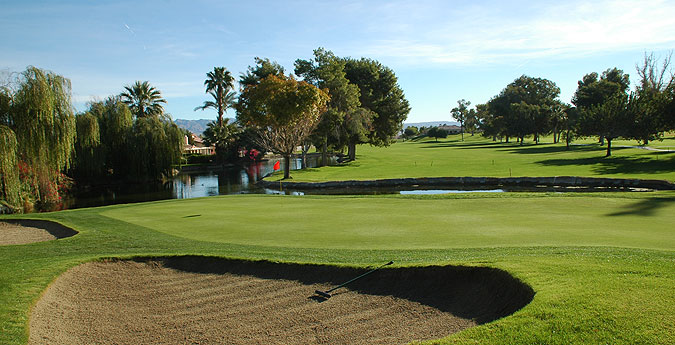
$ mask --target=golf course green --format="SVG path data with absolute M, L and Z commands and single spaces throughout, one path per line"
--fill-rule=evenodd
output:
M 2 216 L 0 220 L 25 218 L 55 221 L 78 231 L 78 235 L 53 241 L 0 247 L 0 344 L 26 344 L 31 309 L 46 288 L 63 272 L 81 263 L 109 258 L 154 257 L 191 255 L 363 267 L 393 260 L 399 266 L 454 265 L 492 267 L 507 271 L 536 291 L 532 302 L 510 316 L 427 343 L 436 344 L 675 344 L 675 223 L 675 191 L 652 192 L 552 193 L 473 193 L 444 195 L 322 196 L 237 195 L 110 206 L 39 214 Z M 675 153 L 618 147 L 613 157 L 605 160 L 600 146 L 576 146 L 567 152 L 563 144 L 523 145 L 493 143 L 489 140 L 467 137 L 463 144 L 453 135 L 444 141 L 425 140 L 397 143 L 388 148 L 358 147 L 358 160 L 341 167 L 329 167 L 293 173 L 294 180 L 304 181 L 447 176 L 509 176 L 509 168 L 513 176 L 554 176 L 559 175 L 675 179 Z M 659 144 L 666 148 L 674 140 L 670 138 Z
M 522 146 L 515 142 L 505 143 L 467 134 L 462 142 L 458 134 L 437 141 L 427 138 L 398 142 L 384 149 L 367 145 L 357 146 L 357 160 L 344 165 L 292 172 L 293 181 L 320 182 L 329 181 L 429 177 L 468 176 L 502 177 L 517 176 L 570 176 L 657 179 L 675 181 L 675 135 L 671 134 L 662 141 L 652 142 L 650 146 L 651 150 L 637 147 L 636 141 L 614 140 L 612 157 L 605 157 L 606 147 L 598 145 L 595 139 L 575 141 L 568 151 L 564 143 L 553 144 L 551 137 L 543 137 L 541 143 L 536 145 L 527 141 Z M 282 179 L 283 174 L 276 174 L 268 180 Z
M 667 250 L 675 247 L 675 238 L 672 227 L 675 213 L 675 195 L 666 193 L 652 194 L 568 194 L 528 193 L 500 195 L 476 195 L 443 195 L 434 197 L 404 196 L 375 197 L 337 196 L 276 196 L 242 195 L 190 199 L 180 202 L 172 201 L 149 203 L 103 211 L 102 215 L 159 232 L 192 240 L 224 243 L 292 248 L 351 249 L 435 249 L 492 247 L 563 246 L 609 246 Z

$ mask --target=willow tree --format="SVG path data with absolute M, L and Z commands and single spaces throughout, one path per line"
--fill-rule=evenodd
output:
M 9 127 L 0 124 L 0 200 L 6 200 L 7 203 L 14 206 L 18 205 L 20 201 L 20 187 L 17 170 L 18 170 L 16 157 L 17 147 L 17 143 L 15 134 Z
M 125 164 L 130 167 L 130 174 L 125 177 L 138 181 L 158 180 L 172 175 L 173 165 L 179 162 L 182 151 L 183 135 L 181 131 L 173 122 L 162 120 L 157 117 L 137 118 L 131 130 L 131 136 L 128 148 L 128 158 Z
M 113 180 L 141 181 L 156 180 L 171 174 L 173 164 L 178 163 L 182 150 L 183 134 L 173 122 L 164 119 L 169 115 L 147 116 L 134 119 L 128 107 L 115 95 L 102 102 L 91 103 L 87 112 L 77 116 L 77 134 L 75 166 L 73 170 L 80 181 L 91 183 Z
M 16 170 L 14 163 L 24 162 L 31 171 L 27 185 L 33 186 L 29 192 L 38 203 L 47 203 L 58 199 L 58 184 L 62 178 L 61 171 L 69 167 L 74 146 L 76 129 L 71 98 L 71 86 L 69 80 L 59 75 L 30 66 L 12 82 L 12 88 L 6 88 L 3 92 L 3 128 L 1 133 L 3 144 L 2 172 L 12 168 Z M 13 144 L 12 133 L 16 140 L 15 149 L 10 148 Z M 7 181 L 13 180 L 4 176 L 9 176 L 6 172 L 2 178 Z M 10 186 L 11 194 L 14 195 L 15 187 Z M 11 155 L 13 150 L 15 154 L 13 159 Z
M 87 112 L 76 116 L 76 123 L 77 133 L 75 147 L 75 160 L 74 164 L 76 173 L 78 177 L 85 178 L 91 180 L 100 176 L 105 166 L 105 156 L 102 151 L 100 129 L 99 123 L 97 117 L 91 113 Z
M 6 88 L 0 88 L 0 200 L 4 200 L 11 205 L 18 205 L 20 197 L 19 192 L 19 183 L 17 169 L 17 142 L 15 133 L 8 127 L 10 110 L 12 100 L 10 90 Z
M 312 132 L 317 124 L 329 98 L 326 92 L 306 82 L 299 82 L 292 77 L 270 75 L 260 80 L 257 84 L 246 87 L 241 93 L 237 109 L 239 122 L 256 130 L 258 143 L 267 150 L 283 156 L 285 162 L 284 179 L 290 178 L 290 159 L 292 154 Z
M 133 116 L 129 108 L 121 101 L 120 97 L 115 96 L 111 96 L 90 110 L 98 119 L 100 129 L 101 143 L 106 162 L 106 171 L 111 172 L 113 178 L 121 179 L 129 175 L 130 169 L 128 162 L 128 149 L 130 145 L 133 122 Z

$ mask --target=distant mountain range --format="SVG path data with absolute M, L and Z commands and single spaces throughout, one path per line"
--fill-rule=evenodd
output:
M 174 121 L 178 127 L 188 130 L 197 135 L 201 135 L 207 127 L 207 124 L 215 120 L 216 119 L 203 119 L 195 120 L 179 119 L 175 119 Z
M 174 120 L 178 127 L 186 129 L 197 135 L 201 135 L 207 127 L 207 124 L 215 119 L 202 119 L 196 120 L 178 119 Z M 403 127 L 404 129 L 409 126 L 422 127 L 429 127 L 445 125 L 459 125 L 459 123 L 454 121 L 434 121 L 430 122 L 403 123 Z M 234 119 L 230 119 L 230 123 L 234 121 Z
M 454 121 L 433 121 L 431 122 L 426 122 L 408 123 L 404 123 L 403 125 L 403 129 L 404 129 L 409 126 L 412 126 L 420 128 L 421 127 L 435 127 L 443 125 L 447 125 L 448 126 L 452 125 L 459 126 L 459 123 Z

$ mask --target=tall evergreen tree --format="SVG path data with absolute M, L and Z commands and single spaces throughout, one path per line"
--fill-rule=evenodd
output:
M 410 111 L 410 107 L 394 73 L 391 69 L 374 60 L 363 58 L 359 60 L 348 58 L 345 65 L 345 72 L 348 80 L 359 87 L 360 93 L 359 99 L 362 107 L 369 110 L 374 114 L 368 135 L 370 144 L 378 146 L 387 146 L 391 143 L 391 139 L 401 131 L 402 125 Z
M 595 72 L 587 74 L 579 81 L 577 89 L 572 99 L 572 103 L 576 106 L 579 112 L 578 125 L 579 134 L 586 136 L 598 136 L 602 144 L 606 138 L 604 133 L 608 133 L 610 136 L 617 135 L 623 136 L 628 134 L 625 128 L 620 128 L 613 126 L 615 124 L 602 120 L 616 116 L 622 126 L 630 126 L 625 120 L 627 114 L 623 111 L 618 111 L 620 103 L 624 100 L 628 101 L 627 92 L 630 84 L 629 75 L 617 68 L 611 68 L 604 71 L 600 76 Z M 611 155 L 611 148 L 608 148 L 607 156 Z M 611 125 L 611 128 L 605 128 L 604 125 Z M 604 103 L 613 102 L 603 107 Z
M 515 80 L 488 102 L 489 113 L 494 115 L 496 121 L 492 121 L 492 124 L 498 126 L 493 130 L 500 135 L 506 137 L 507 143 L 510 136 L 517 136 L 521 142 L 525 136 L 532 134 L 538 143 L 539 135 L 550 132 L 550 121 L 560 90 L 553 81 L 541 78 L 535 78 L 523 75 Z
M 334 139 L 329 143 L 339 148 L 348 146 L 348 157 L 353 161 L 356 157 L 356 145 L 367 141 L 367 135 L 374 113 L 361 109 L 359 100 L 360 92 L 359 87 L 347 80 L 345 70 L 346 60 L 336 57 L 333 53 L 322 48 L 317 48 L 314 52 L 314 60 L 295 60 L 295 73 L 319 88 L 328 90 L 330 98 L 327 109 L 315 131 L 315 135 L 319 140 L 322 153 L 322 164 L 326 163 L 326 153 L 330 138 Z
M 618 94 L 627 93 L 630 83 L 629 75 L 617 68 L 611 68 L 606 70 L 600 75 L 595 72 L 587 74 L 579 81 L 577 89 L 572 99 L 572 103 L 581 110 L 590 108 L 590 107 L 601 104 Z
M 621 137 L 625 137 L 629 130 L 631 123 L 630 111 L 628 107 L 629 103 L 628 96 L 624 93 L 616 93 L 603 102 L 584 109 L 580 112 L 579 125 L 579 133 L 582 135 L 594 135 L 602 137 L 607 141 L 607 146 L 606 157 L 611 156 L 612 144 L 612 140 Z
M 260 83 L 260 81 L 268 76 L 273 75 L 280 77 L 284 77 L 285 69 L 281 65 L 266 58 L 255 57 L 255 66 L 248 66 L 246 73 L 241 74 L 239 82 L 242 91 L 249 86 L 254 86 Z

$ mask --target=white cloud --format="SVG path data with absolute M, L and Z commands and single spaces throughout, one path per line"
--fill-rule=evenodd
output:
M 524 60 L 557 57 L 563 58 L 584 56 L 613 51 L 670 49 L 675 43 L 675 3 L 664 1 L 607 1 L 591 3 L 582 2 L 540 6 L 536 8 L 510 8 L 516 6 L 512 4 L 504 8 L 475 7 L 460 9 L 448 14 L 446 22 L 435 24 L 430 20 L 416 22 L 408 33 L 399 38 L 374 40 L 359 52 L 365 55 L 395 58 L 409 64 L 467 64 L 509 62 L 519 63 Z

